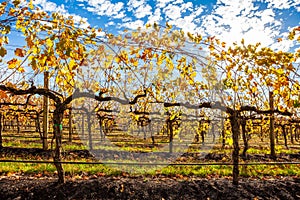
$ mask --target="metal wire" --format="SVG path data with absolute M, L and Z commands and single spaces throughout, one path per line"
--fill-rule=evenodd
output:
M 73 161 L 55 161 L 35 160 L 18 160 L 2 159 L 1 158 L 0 163 L 34 163 L 53 164 L 57 163 L 64 164 L 93 164 L 114 165 L 136 165 L 153 166 L 157 165 L 174 166 L 212 166 L 217 165 L 222 166 L 232 166 L 235 164 L 231 163 L 216 162 L 214 163 L 158 163 L 134 162 L 136 163 L 122 162 L 93 162 Z M 239 163 L 238 165 L 242 166 L 255 165 L 300 165 L 300 162 L 252 162 L 250 163 Z

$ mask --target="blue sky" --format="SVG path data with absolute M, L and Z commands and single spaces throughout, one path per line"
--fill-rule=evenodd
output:
M 286 40 L 277 44 L 276 39 L 280 37 L 287 37 L 288 31 L 292 28 L 300 25 L 300 0 L 208 0 L 204 1 L 198 0 L 128 0 L 126 1 L 108 0 L 34 0 L 34 4 L 49 12 L 57 11 L 66 15 L 73 15 L 76 20 L 82 18 L 86 21 L 88 25 L 99 27 L 106 31 L 114 33 L 124 29 L 134 29 L 145 26 L 145 24 L 156 22 L 163 25 L 167 21 L 171 24 L 190 32 L 199 33 L 205 36 L 215 36 L 228 43 L 239 41 L 244 38 L 247 43 L 253 43 L 260 42 L 264 45 L 283 50 L 288 50 L 293 49 L 293 42 Z

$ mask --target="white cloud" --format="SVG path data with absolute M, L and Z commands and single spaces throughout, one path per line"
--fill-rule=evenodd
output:
M 282 41 L 280 42 L 274 42 L 271 46 L 271 48 L 275 49 L 279 49 L 283 51 L 288 51 L 295 45 L 294 42 L 295 41 L 292 41 L 288 39 L 287 39 L 289 32 L 286 32 L 281 35 L 282 37 Z
M 189 11 L 193 12 L 193 4 L 191 2 L 183 3 L 176 5 L 175 4 L 180 2 L 175 2 L 171 4 L 169 4 L 164 8 L 163 9 L 164 14 L 165 12 L 166 17 L 172 20 L 175 20 L 181 17 L 183 13 L 187 13 L 185 12 Z
M 289 9 L 291 7 L 298 7 L 298 9 L 300 5 L 300 1 L 298 0 L 266 0 L 267 3 L 268 1 L 268 7 L 270 8 L 285 9 Z
M 195 31 L 197 27 L 197 23 L 199 23 L 199 16 L 202 14 L 204 6 L 194 6 L 192 2 L 182 3 L 184 2 L 180 0 L 169 4 L 162 10 L 166 17 L 166 19 L 169 23 L 185 30 L 186 31 L 193 32 Z
M 254 43 L 261 42 L 263 45 L 268 46 L 272 45 L 274 43 L 275 39 L 279 37 L 281 28 L 282 22 L 278 20 L 276 20 L 274 11 L 271 8 L 263 10 L 259 10 L 259 8 L 254 6 L 252 0 L 241 0 L 237 1 L 225 0 L 218 0 L 218 2 L 214 9 L 212 13 L 206 16 L 201 17 L 203 22 L 201 28 L 198 28 L 197 30 L 207 35 L 216 36 L 227 43 L 238 42 L 244 37 L 246 43 Z
M 188 15 L 190 16 L 184 16 L 186 17 L 175 19 L 177 20 L 170 21 L 170 24 L 176 25 L 178 27 L 182 29 L 187 32 L 194 32 L 197 26 L 194 22 L 194 16 L 192 15 Z
M 149 16 L 147 24 L 148 23 L 153 24 L 154 22 L 158 22 L 157 23 L 162 20 L 161 13 L 161 12 L 160 8 L 156 8 L 153 14 Z
M 181 0 L 177 0 L 173 3 L 176 4 L 181 4 L 185 1 Z
M 137 20 L 135 21 L 127 22 L 120 25 L 120 27 L 124 27 L 130 29 L 136 29 L 140 27 L 143 27 L 144 26 L 144 22 L 141 20 Z
M 33 4 L 39 7 L 43 10 L 47 12 L 56 12 L 61 14 L 67 17 L 69 16 L 73 16 L 74 21 L 77 25 L 78 24 L 81 22 L 85 22 L 84 24 L 80 24 L 79 28 L 86 28 L 91 25 L 88 23 L 88 19 L 86 18 L 81 17 L 80 15 L 74 14 L 69 13 L 65 8 L 64 4 L 62 4 L 58 6 L 56 3 L 45 0 L 37 0 L 33 1 Z
M 177 19 L 181 17 L 181 9 L 183 9 L 176 5 L 169 4 L 168 6 L 163 9 L 164 14 L 165 12 L 166 17 L 171 19 L 173 20 Z
M 56 4 L 52 2 L 50 2 L 46 0 L 36 0 L 32 2 L 35 3 L 33 4 L 40 6 L 44 11 L 51 12 L 56 12 L 54 11 L 59 12 L 63 14 L 68 12 L 65 10 L 63 5 L 59 6 Z
M 127 22 L 132 21 L 132 18 L 128 17 L 124 17 L 126 18 L 122 18 L 122 22 Z
M 116 19 L 121 19 L 127 16 L 125 14 L 124 12 L 120 12 L 120 13 L 112 17 Z
M 134 9 L 132 8 L 137 8 L 143 5 L 144 3 L 145 5 L 145 1 L 143 0 L 129 0 L 128 4 L 127 4 L 129 8 L 128 7 L 128 11 L 132 11 Z
M 201 14 L 204 10 L 203 8 L 205 8 L 203 6 L 200 6 L 196 7 L 193 13 L 193 15 L 197 16 Z
M 174 0 L 157 0 L 156 2 L 156 6 L 159 8 L 163 8 L 169 3 L 174 2 Z
M 111 21 L 110 21 L 110 22 L 106 24 L 110 26 L 115 25 L 115 22 Z
M 282 29 L 284 21 L 279 18 L 285 14 L 279 15 L 280 12 L 284 13 L 286 9 L 293 8 L 300 13 L 300 0 L 218 0 L 211 11 L 206 7 L 202 5 L 201 1 L 175 0 L 129 0 L 125 1 L 97 0 L 75 0 L 80 3 L 79 6 L 86 6 L 80 9 L 85 9 L 100 17 L 105 16 L 109 19 L 104 26 L 116 26 L 123 28 L 135 29 L 139 27 L 143 27 L 145 23 L 152 23 L 156 22 L 167 21 L 171 24 L 190 32 L 197 32 L 205 36 L 216 36 L 228 43 L 239 41 L 244 38 L 247 43 L 253 43 L 260 42 L 264 45 L 277 47 L 281 44 L 285 49 L 293 45 L 286 40 L 279 44 L 275 42 L 278 37 L 283 37 Z M 56 11 L 67 14 L 66 8 L 62 5 L 59 6 L 49 0 L 36 0 L 36 2 L 49 12 Z M 263 10 L 259 3 L 264 4 Z M 78 20 L 79 15 L 75 18 Z M 209 14 L 203 14 L 205 13 L 210 12 Z
M 133 14 L 136 18 L 140 19 L 145 17 L 147 16 L 151 16 L 152 14 L 152 7 L 148 4 L 147 4 L 145 0 L 129 0 L 127 4 L 127 9 L 129 12 L 133 12 Z
M 141 5 L 143 6 L 139 6 L 135 11 L 135 17 L 139 19 L 139 18 L 143 18 L 144 17 L 152 14 L 152 7 L 148 5 Z
M 87 10 L 100 16 L 106 16 L 114 18 L 121 18 L 125 16 L 123 8 L 124 8 L 124 3 L 122 2 L 112 3 L 111 1 L 105 0 L 85 0 L 87 3 L 89 7 L 87 7 Z

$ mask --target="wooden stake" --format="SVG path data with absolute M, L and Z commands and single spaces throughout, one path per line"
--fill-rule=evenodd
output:
M 48 149 L 48 143 L 47 139 L 48 135 L 49 121 L 49 116 L 48 118 L 49 112 L 49 101 L 48 97 L 44 96 L 43 99 L 43 139 L 42 137 L 43 143 L 43 149 L 46 150 Z M 49 89 L 49 72 L 44 72 L 44 87 L 45 89 Z
M 270 116 L 270 143 L 271 157 L 275 159 L 276 157 L 275 148 L 275 144 L 274 127 L 274 113 L 272 112 Z M 271 92 L 273 91 L 269 92 L 269 100 L 270 110 L 273 111 L 274 111 L 274 103 L 273 92 Z
M 68 141 L 71 142 L 72 142 L 72 111 L 73 110 L 69 109 L 69 137 Z
M 2 113 L 0 113 L 0 148 L 4 147 L 2 145 Z

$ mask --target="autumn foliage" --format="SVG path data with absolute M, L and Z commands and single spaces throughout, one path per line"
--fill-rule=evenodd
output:
M 96 99 L 96 105 L 101 103 L 102 109 L 111 107 L 115 103 L 133 107 L 138 112 L 151 112 L 151 105 L 155 103 L 164 105 L 164 109 L 171 115 L 169 119 L 173 119 L 180 114 L 176 107 L 181 106 L 187 108 L 220 110 L 230 122 L 234 148 L 233 153 L 235 168 L 234 174 L 238 174 L 239 135 L 241 123 L 241 119 L 259 116 L 282 115 L 297 119 L 300 102 L 299 83 L 299 49 L 292 52 L 286 52 L 265 47 L 260 44 L 246 44 L 243 39 L 240 43 L 228 44 L 214 36 L 206 37 L 197 34 L 186 32 L 168 24 L 161 26 L 157 24 L 151 25 L 134 30 L 125 30 L 123 34 L 114 35 L 92 27 L 81 28 L 82 22 L 75 21 L 71 16 L 66 17 L 58 13 L 47 13 L 32 5 L 32 1 L 27 2 L 15 1 L 11 3 L 5 1 L 0 4 L 0 67 L 1 71 L 0 80 L 0 96 L 2 102 L 11 102 L 12 96 L 42 95 L 51 99 L 51 103 L 54 107 L 53 126 L 55 132 L 56 142 L 54 161 L 60 161 L 61 141 L 61 131 L 58 125 L 62 123 L 64 113 L 75 100 L 79 102 L 82 97 Z M 7 50 L 14 41 L 8 41 L 13 29 L 19 31 L 24 39 L 24 46 L 15 47 L 13 51 Z M 43 88 L 38 80 L 46 71 L 50 73 L 50 89 Z M 298 45 L 300 41 L 300 27 L 295 27 L 287 37 Z M 59 180 L 64 183 L 64 176 L 61 164 L 55 163 L 59 173 Z M 275 108 L 271 109 L 269 101 L 269 92 L 273 93 Z M 35 74 L 30 78 L 25 77 L 26 73 Z

